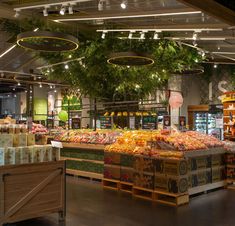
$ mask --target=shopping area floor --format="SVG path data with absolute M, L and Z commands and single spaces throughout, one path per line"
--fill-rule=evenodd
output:
M 127 194 L 119 194 L 115 191 L 103 190 L 101 184 L 98 182 L 93 182 L 75 177 L 67 177 L 67 215 L 65 224 L 58 224 L 57 215 L 52 215 L 47 217 L 14 224 L 14 226 L 79 226 L 210 226 L 235 226 L 235 190 L 220 190 L 196 197 L 191 200 L 189 205 L 185 205 L 178 208 L 170 207 L 152 203 L 144 200 L 134 199 Z

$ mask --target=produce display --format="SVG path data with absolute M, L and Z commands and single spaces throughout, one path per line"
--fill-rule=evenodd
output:
M 5 124 L 0 124 L 0 133 L 8 134 L 12 134 L 25 133 L 27 132 L 27 126 L 24 124 L 16 124 L 9 123 Z
M 32 133 L 37 134 L 47 134 L 48 132 L 47 128 L 44 126 L 40 124 L 34 123 L 32 125 Z
M 96 131 L 88 130 L 62 130 L 61 132 L 56 135 L 55 134 L 54 140 L 60 141 L 63 142 L 80 143 L 95 144 L 111 144 L 115 142 L 117 137 L 121 135 L 122 134 L 118 131 L 114 131 L 100 130 Z

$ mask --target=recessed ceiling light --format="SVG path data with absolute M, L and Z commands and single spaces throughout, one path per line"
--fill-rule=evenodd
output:
M 214 64 L 214 68 L 217 68 L 219 66 L 216 64 Z

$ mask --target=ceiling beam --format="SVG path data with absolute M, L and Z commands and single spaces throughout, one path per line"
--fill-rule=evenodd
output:
M 217 18 L 218 19 L 232 26 L 234 26 L 235 24 L 235 12 L 225 7 L 218 3 L 213 0 L 177 0 L 180 2 L 190 7 L 192 7 L 196 9 L 198 9 L 206 13 L 207 14 Z M 231 0 L 233 1 L 235 0 Z

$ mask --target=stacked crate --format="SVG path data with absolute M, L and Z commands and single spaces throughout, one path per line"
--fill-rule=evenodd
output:
M 226 153 L 225 157 L 226 169 L 226 177 L 228 181 L 229 182 L 234 182 L 235 180 L 235 153 L 231 152 L 227 153 Z
M 120 175 L 121 169 L 121 157 L 120 153 L 114 152 L 104 152 L 104 174 L 103 184 L 104 188 L 108 188 L 112 189 L 119 190 L 120 186 L 120 181 L 121 173 Z

